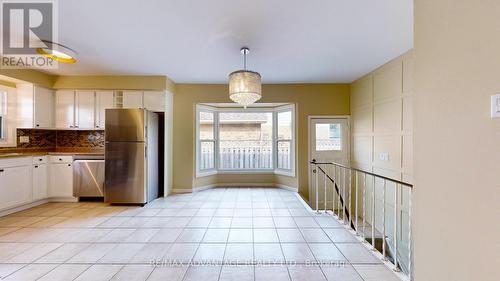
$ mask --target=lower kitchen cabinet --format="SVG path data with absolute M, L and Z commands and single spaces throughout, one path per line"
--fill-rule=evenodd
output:
M 32 201 L 32 189 L 31 162 L 29 165 L 11 166 L 0 166 L 0 210 L 6 209 L 29 203 Z
M 37 165 L 33 165 L 33 201 L 44 199 L 48 197 L 48 169 L 47 164 L 35 164 Z
M 69 198 L 73 198 L 73 170 L 72 163 L 51 163 L 49 171 L 50 175 L 49 185 L 48 192 L 49 197 L 55 197 L 62 198 L 60 197 Z
M 9 213 L 16 208 L 20 208 L 29 207 L 29 204 L 42 200 L 47 199 L 53 202 L 62 201 L 72 201 L 76 199 L 73 196 L 73 157 L 66 155 L 57 156 L 51 155 L 51 156 L 21 157 L 16 157 L 0 159 L 0 212 Z

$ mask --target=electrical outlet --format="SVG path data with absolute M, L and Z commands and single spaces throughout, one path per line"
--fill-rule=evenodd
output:
M 385 162 L 389 161 L 389 154 L 386 152 L 381 153 L 379 155 L 379 159 L 382 161 L 387 161 Z
M 19 141 L 20 139 L 20 143 L 29 143 L 29 136 L 20 136 Z

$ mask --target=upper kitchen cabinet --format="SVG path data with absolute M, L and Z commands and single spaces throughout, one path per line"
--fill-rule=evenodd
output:
M 165 93 L 161 91 L 123 91 L 123 108 L 144 108 L 152 111 L 159 112 L 165 112 Z
M 95 91 L 75 91 L 75 99 L 76 103 L 74 107 L 75 109 L 75 125 L 74 123 L 75 128 L 84 129 L 92 129 L 96 126 L 95 117 L 95 102 L 96 104 L 95 95 Z
M 96 91 L 96 106 L 95 125 L 96 129 L 104 129 L 105 127 L 105 109 L 110 108 L 114 108 L 115 106 L 115 93 L 112 91 Z
M 105 125 L 105 108 L 115 108 L 115 95 L 113 91 L 76 91 L 62 90 L 56 92 L 56 127 L 63 129 L 104 129 Z
M 123 108 L 143 108 L 143 92 L 141 91 L 123 91 Z
M 145 91 L 143 94 L 143 98 L 144 108 L 145 108 L 152 111 L 159 112 L 164 112 L 165 110 L 165 93 L 160 91 Z
M 56 93 L 56 107 L 55 105 L 56 111 L 56 128 L 60 129 L 64 129 L 75 128 L 75 92 L 70 90 L 58 90 Z
M 17 128 L 38 128 L 42 129 L 53 128 L 55 124 L 54 111 L 54 101 L 55 99 L 53 90 L 31 84 L 21 84 L 17 86 Z

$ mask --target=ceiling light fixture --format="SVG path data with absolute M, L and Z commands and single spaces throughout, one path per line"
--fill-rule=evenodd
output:
M 231 100 L 241 105 L 245 108 L 250 105 L 261 99 L 262 95 L 261 90 L 261 76 L 258 72 L 250 71 L 246 69 L 246 56 L 249 52 L 249 48 L 244 47 L 239 51 L 243 54 L 244 60 L 244 69 L 235 71 L 229 74 L 229 96 Z
M 77 52 L 72 49 L 61 44 L 45 40 L 41 40 L 47 47 L 40 47 L 36 49 L 37 53 L 38 53 L 46 57 L 51 58 L 59 62 L 68 63 L 75 63 L 76 61 Z

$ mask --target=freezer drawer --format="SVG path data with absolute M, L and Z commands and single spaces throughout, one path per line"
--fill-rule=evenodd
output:
M 104 169 L 105 167 L 104 160 L 75 160 L 73 164 L 73 197 L 104 197 Z
M 105 147 L 105 202 L 114 203 L 121 203 L 142 204 L 147 203 L 145 171 L 145 151 L 146 145 L 142 142 L 106 142 Z

